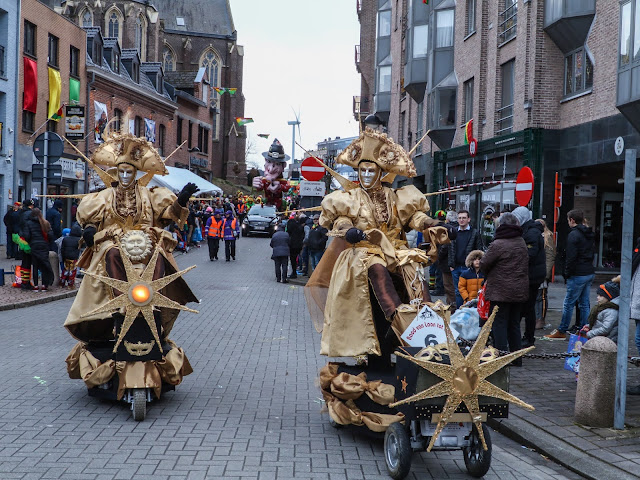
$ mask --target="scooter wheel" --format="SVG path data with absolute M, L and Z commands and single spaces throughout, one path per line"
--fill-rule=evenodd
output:
M 469 447 L 464 447 L 463 452 L 465 465 L 469 474 L 476 478 L 483 477 L 488 471 L 491 465 L 492 447 L 490 432 L 488 428 L 483 423 L 482 429 L 487 447 L 486 452 L 483 448 L 477 429 L 475 425 L 470 433 L 470 443 Z
M 135 421 L 144 421 L 146 414 L 146 403 L 147 397 L 145 389 L 134 389 L 133 394 L 132 403 L 132 407 L 133 417 Z
M 390 476 L 395 480 L 402 480 L 407 476 L 411 467 L 412 453 L 409 436 L 405 427 L 401 423 L 397 422 L 391 424 L 386 431 L 384 441 L 384 452 L 387 469 Z

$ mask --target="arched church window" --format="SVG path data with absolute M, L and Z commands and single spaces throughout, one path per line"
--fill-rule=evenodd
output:
M 203 55 L 201 59 L 200 65 L 206 68 L 210 85 L 213 87 L 219 87 L 219 81 L 220 67 L 221 63 L 218 56 L 212 49 L 208 49 Z M 214 90 L 214 95 L 218 95 L 217 94 Z
M 113 9 L 107 14 L 106 21 L 106 30 L 108 34 L 107 36 L 111 38 L 118 38 L 119 43 L 122 44 L 122 40 L 121 33 L 123 21 L 121 14 L 115 9 Z
M 175 71 L 176 67 L 176 56 L 171 48 L 167 45 L 165 45 L 163 51 L 163 68 L 165 72 Z
M 89 27 L 93 26 L 93 18 L 91 12 L 86 7 L 82 12 L 80 16 L 80 19 L 82 27 Z
M 141 61 L 146 61 L 146 22 L 142 15 L 140 15 L 136 18 L 135 31 L 135 46 L 138 50 L 140 54 Z

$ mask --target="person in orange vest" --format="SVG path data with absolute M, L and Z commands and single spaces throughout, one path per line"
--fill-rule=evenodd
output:
M 223 235 L 223 229 L 224 219 L 221 218 L 222 210 L 216 209 L 213 216 L 208 219 L 205 228 L 205 233 L 208 243 L 210 261 L 218 260 L 219 242 Z
M 238 220 L 241 224 L 243 222 L 245 217 L 246 217 L 247 211 L 247 206 L 241 198 L 239 198 L 236 210 L 238 216 Z
M 225 217 L 223 221 L 222 233 L 225 243 L 225 254 L 226 260 L 228 263 L 232 257 L 235 262 L 236 252 L 236 240 L 239 234 L 239 222 L 233 215 L 232 210 L 227 210 L 225 213 Z

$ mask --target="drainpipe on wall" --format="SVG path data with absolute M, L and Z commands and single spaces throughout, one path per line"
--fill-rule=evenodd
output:
M 18 41 L 16 47 L 16 62 L 17 66 L 15 82 L 15 103 L 14 112 L 15 118 L 13 138 L 13 163 L 12 167 L 13 183 L 12 187 L 13 195 L 13 202 L 11 203 L 18 201 L 19 175 L 17 161 L 18 133 L 17 134 L 18 126 L 18 111 L 19 104 L 17 91 L 19 91 L 19 75 L 20 41 Z M 16 30 L 17 39 L 21 38 L 20 32 L 21 6 L 21 1 L 17 0 L 18 10 L 17 9 Z
M 87 82 L 86 91 L 85 125 L 89 125 L 90 113 L 90 87 L 94 84 L 95 80 L 95 73 L 92 73 L 91 81 Z M 85 186 L 84 185 L 85 192 L 82 193 L 89 193 L 89 171 L 90 167 L 87 163 L 85 166 L 85 178 L 84 180 Z M 89 140 L 88 140 L 90 133 L 85 138 L 85 155 L 88 159 L 89 155 Z M 86 129 L 89 130 L 89 128 Z
M 231 104 L 230 100 L 228 99 L 228 108 L 225 109 L 223 125 L 225 125 L 223 133 L 223 145 L 222 160 L 223 160 L 221 176 L 226 180 L 228 176 L 228 169 L 229 161 L 228 156 L 229 152 L 230 130 L 227 135 L 224 132 L 227 132 L 226 126 L 229 121 L 229 115 L 228 115 Z M 229 84 L 228 80 L 229 64 L 229 44 L 227 41 L 225 49 L 225 63 L 223 66 L 223 71 L 225 79 L 224 84 Z M 222 109 L 222 94 L 220 97 L 220 106 Z

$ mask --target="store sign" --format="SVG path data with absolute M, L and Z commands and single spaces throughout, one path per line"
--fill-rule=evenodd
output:
M 590 185 L 583 184 L 579 185 L 575 185 L 574 190 L 574 196 L 579 197 L 597 197 L 597 185 Z
M 83 140 L 85 133 L 85 123 L 86 119 L 85 114 L 85 106 L 67 105 L 65 108 L 65 116 L 64 120 L 65 128 L 65 135 L 68 140 Z
M 191 166 L 195 166 L 203 168 L 207 168 L 208 166 L 208 159 L 203 158 L 191 157 L 190 158 L 190 164 Z
M 83 181 L 85 177 L 85 162 L 80 159 L 75 159 L 61 158 L 59 162 L 62 167 L 62 178 L 77 180 Z
M 324 182 L 320 181 L 306 181 L 302 180 L 304 181 L 300 181 L 300 196 L 324 196 L 326 192 L 326 186 Z

